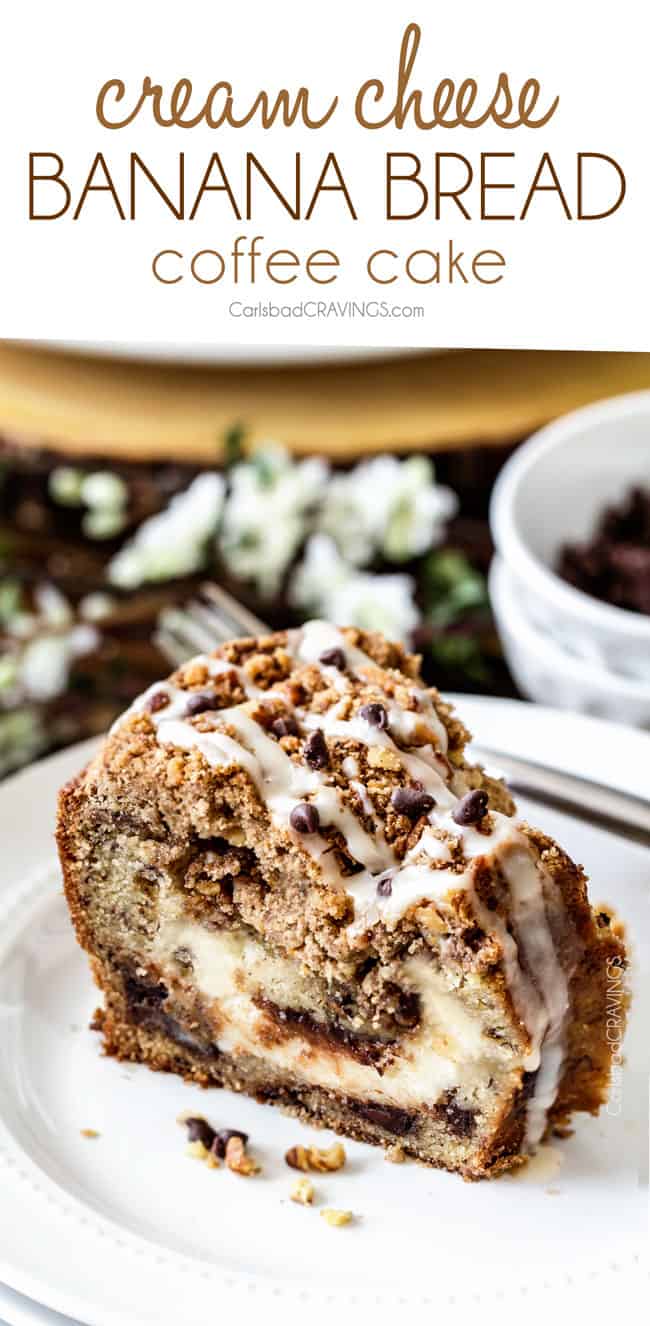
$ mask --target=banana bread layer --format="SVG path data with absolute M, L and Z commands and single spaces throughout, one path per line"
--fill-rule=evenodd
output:
M 105 1036 L 110 1051 L 275 1101 L 309 1119 L 371 1141 L 396 1142 L 419 1158 L 475 1178 L 522 1161 L 555 1122 L 565 1123 L 572 1110 L 597 1110 L 606 1092 L 610 1062 L 605 1007 L 609 963 L 625 963 L 620 929 L 608 912 L 591 913 L 583 874 L 551 840 L 515 820 L 507 792 L 463 759 L 467 733 L 436 692 L 423 687 L 416 659 L 378 636 L 311 623 L 297 631 L 230 643 L 150 689 L 116 726 L 96 760 L 61 796 L 58 837 L 68 899 L 78 933 L 106 995 Z

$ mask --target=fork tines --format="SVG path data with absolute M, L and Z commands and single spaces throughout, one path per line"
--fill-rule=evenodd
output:
M 184 606 L 167 608 L 160 614 L 154 642 L 174 667 L 180 666 L 197 653 L 208 652 L 230 639 L 239 636 L 267 634 L 269 627 L 218 585 L 207 581 L 200 589 L 201 597 L 190 601 Z

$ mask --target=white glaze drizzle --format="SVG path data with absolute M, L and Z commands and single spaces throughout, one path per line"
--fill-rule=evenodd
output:
M 165 680 L 151 685 L 148 689 L 135 699 L 127 710 L 117 718 L 110 729 L 111 733 L 116 731 L 130 716 L 147 711 L 152 725 L 157 728 L 163 717 L 179 718 L 186 713 L 188 698 L 188 692 L 176 687 Z M 159 710 L 152 711 L 148 710 L 148 705 L 154 694 L 164 694 L 169 702 Z
M 366 832 L 357 816 L 342 801 L 336 788 L 326 784 L 325 775 L 293 760 L 251 715 L 248 706 L 236 706 L 204 715 L 212 730 L 201 732 L 190 723 L 174 720 L 169 723 L 159 722 L 157 735 L 159 742 L 177 747 L 198 749 L 212 767 L 240 766 L 250 775 L 275 825 L 289 831 L 291 811 L 307 796 L 318 811 L 322 825 L 336 826 L 346 840 L 352 855 L 370 871 L 381 871 L 387 845 L 380 835 L 372 836 Z M 311 855 L 320 861 L 331 846 L 319 833 L 306 835 L 295 835 Z M 343 878 L 334 861 L 326 863 L 329 880 L 335 872 L 339 880 Z M 235 730 L 242 741 L 238 741 L 227 735 L 217 723 Z
M 109 731 L 114 731 L 133 714 L 147 712 L 151 723 L 157 729 L 163 721 L 187 717 L 187 705 L 192 693 L 185 689 L 175 686 L 170 682 L 165 680 L 153 684 L 132 702 L 128 709 L 116 719 Z M 211 678 L 228 673 L 234 673 L 248 697 L 263 694 L 250 680 L 241 668 L 229 663 L 225 660 L 204 655 L 199 655 L 190 661 L 195 665 L 203 665 Z M 160 708 L 152 711 L 147 707 L 153 696 L 161 694 L 167 695 L 168 703 Z
M 351 777 L 350 786 L 357 796 L 362 810 L 365 816 L 372 818 L 375 813 L 375 808 L 363 783 Z
M 523 1067 L 538 1074 L 527 1112 L 526 1147 L 532 1150 L 542 1136 L 548 1112 L 556 1094 L 564 1056 L 564 1030 L 569 1006 L 568 977 L 558 960 L 546 912 L 544 889 L 556 892 L 554 884 L 534 856 L 523 834 L 509 817 L 492 811 L 490 832 L 457 825 L 451 813 L 458 800 L 442 776 L 449 768 L 430 744 L 405 750 L 392 737 L 407 743 L 424 721 L 435 734 L 444 753 L 448 735 L 425 690 L 411 689 L 419 710 L 405 710 L 387 700 L 388 729 L 375 727 L 357 713 L 347 720 L 338 715 L 339 701 L 322 715 L 294 708 L 303 728 L 395 751 L 410 778 L 419 781 L 436 802 L 428 817 L 430 825 L 401 863 L 380 831 L 371 836 L 324 773 L 293 760 L 252 716 L 256 706 L 277 698 L 291 708 L 280 686 L 264 691 L 253 684 L 243 669 L 224 660 L 198 656 L 211 677 L 233 671 L 248 698 L 246 703 L 202 714 L 204 732 L 183 718 L 189 693 L 165 681 L 151 686 L 126 713 L 142 712 L 155 692 L 164 691 L 170 703 L 148 715 L 162 744 L 184 749 L 196 748 L 212 767 L 239 766 L 249 774 L 274 823 L 291 834 L 319 864 L 327 881 L 344 887 L 354 902 L 355 918 L 347 930 L 352 943 L 380 920 L 391 926 L 416 904 L 444 899 L 452 890 L 467 889 L 478 924 L 500 944 L 505 975 L 516 1013 L 529 1034 L 530 1048 Z M 375 680 L 377 664 L 328 623 L 312 622 L 289 634 L 289 650 L 301 663 L 318 664 L 330 685 L 342 695 L 351 689 L 349 675 L 371 668 Z M 342 833 L 354 858 L 365 868 L 351 877 L 343 876 L 327 841 L 320 833 L 297 835 L 290 827 L 291 810 L 306 796 L 318 810 L 321 826 L 334 826 Z M 504 916 L 483 906 L 474 884 L 481 857 L 498 864 L 508 885 L 510 932 Z M 347 671 L 319 662 L 321 654 L 331 648 L 343 650 Z M 363 784 L 350 780 L 365 815 L 375 811 Z M 460 846 L 465 869 L 449 868 L 453 842 Z M 377 879 L 389 876 L 393 888 L 388 897 L 377 895 Z M 348 777 L 358 772 L 358 762 L 348 755 Z M 236 732 L 240 742 L 223 731 L 223 724 Z
M 318 663 L 321 654 L 333 648 L 341 649 L 346 659 L 347 671 L 355 673 L 368 668 L 375 678 L 379 667 L 372 658 L 357 647 L 349 644 L 339 629 L 323 621 L 306 622 L 300 630 L 289 633 L 290 648 L 299 661 L 319 665 L 329 681 L 339 690 L 350 689 L 344 673 L 334 667 Z M 420 711 L 412 714 L 389 702 L 386 707 L 396 735 L 407 739 L 412 735 L 416 723 L 424 721 L 434 731 L 441 751 L 446 753 L 448 740 L 447 729 L 437 713 L 426 690 L 413 684 L 411 688 L 411 694 Z
M 452 806 L 457 799 L 448 787 L 435 762 L 436 758 L 431 746 L 417 747 L 417 752 L 404 750 L 395 743 L 389 731 L 374 726 L 358 713 L 346 720 L 337 716 L 337 705 L 321 714 L 305 713 L 300 718 L 307 729 L 321 728 L 326 736 L 352 739 L 367 746 L 382 747 L 395 752 L 412 779 L 421 782 L 425 790 L 432 795 L 439 806 Z M 431 754 L 431 762 L 424 757 Z

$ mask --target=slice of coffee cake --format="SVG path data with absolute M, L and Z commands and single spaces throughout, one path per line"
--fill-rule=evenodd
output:
M 554 1124 L 564 1124 L 573 1110 L 597 1111 L 606 1093 L 610 1062 L 605 1013 L 608 964 L 625 962 L 620 928 L 608 913 L 589 908 L 584 874 L 549 838 L 512 818 L 513 806 L 504 788 L 464 761 L 467 733 L 437 692 L 423 687 L 416 659 L 380 636 L 312 621 L 300 630 L 231 642 L 149 689 L 116 725 L 94 762 L 61 793 L 57 840 L 72 918 L 104 995 L 103 1030 L 107 1052 L 275 1102 L 306 1120 L 367 1141 L 401 1146 L 421 1160 L 478 1178 L 520 1162 Z

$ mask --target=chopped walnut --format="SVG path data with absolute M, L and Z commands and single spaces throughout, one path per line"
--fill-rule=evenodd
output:
M 260 1172 L 261 1167 L 255 1160 L 246 1153 L 245 1145 L 240 1136 L 235 1135 L 230 1137 L 226 1145 L 225 1154 L 225 1162 L 228 1169 L 235 1173 L 245 1177 L 251 1176 Z
M 406 1159 L 406 1154 L 401 1144 L 394 1144 L 385 1150 L 385 1160 L 394 1164 L 402 1164 Z
M 314 1147 L 295 1146 L 289 1149 L 285 1156 L 286 1163 L 292 1168 L 304 1171 L 327 1172 L 335 1172 L 344 1166 L 346 1158 L 345 1150 L 341 1143 L 335 1143 L 330 1148 L 322 1149 Z
M 177 786 L 183 781 L 184 767 L 184 761 L 182 757 L 178 756 L 174 756 L 167 761 L 166 768 L 166 781 L 168 786 Z
M 290 1196 L 292 1201 L 304 1205 L 312 1205 L 314 1197 L 314 1186 L 308 1178 L 301 1178 L 295 1184 L 291 1190 Z
M 367 754 L 367 760 L 370 767 L 385 769 L 397 772 L 401 771 L 402 765 L 398 754 L 388 748 L 377 746 L 369 746 Z
M 202 1161 L 206 1161 L 210 1153 L 203 1143 L 199 1138 L 187 1144 L 186 1154 L 191 1157 Z
M 287 1165 L 294 1169 L 306 1171 L 310 1168 L 308 1160 L 307 1149 L 303 1146 L 294 1146 L 287 1151 L 285 1155 L 285 1161 Z
M 442 917 L 433 904 L 428 902 L 416 909 L 414 915 L 417 923 L 430 933 L 435 935 L 444 933 L 448 928 L 448 922 Z
M 184 666 L 180 674 L 179 680 L 184 688 L 200 685 L 204 685 L 209 679 L 209 672 L 206 664 L 198 660 L 192 660 Z
M 281 651 L 279 657 L 275 655 L 271 656 L 260 652 L 254 654 L 245 661 L 243 668 L 248 679 L 255 684 L 267 689 L 275 682 L 279 682 L 283 680 L 291 668 L 291 661 L 285 651 Z
M 342 1143 L 336 1143 L 326 1150 L 313 1147 L 308 1148 L 308 1157 L 309 1167 L 317 1172 L 333 1172 L 342 1168 L 346 1160 L 346 1154 Z
M 341 1210 L 326 1208 L 319 1212 L 327 1224 L 333 1227 L 340 1227 L 349 1224 L 353 1218 L 352 1212 L 348 1210 Z

